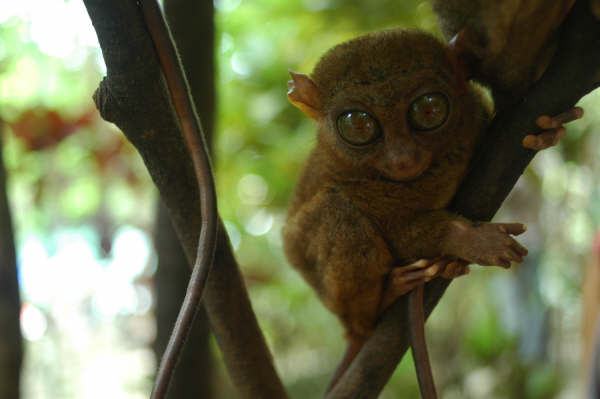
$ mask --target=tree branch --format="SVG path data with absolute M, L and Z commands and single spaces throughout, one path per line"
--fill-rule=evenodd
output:
M 108 72 L 93 97 L 103 118 L 116 124 L 139 151 L 166 205 L 189 262 L 193 265 L 201 223 L 198 201 L 198 194 L 192 164 L 183 140 L 149 34 L 144 24 L 140 11 L 133 0 L 83 0 L 98 36 Z M 211 270 L 205 291 L 204 300 L 213 331 L 217 339 L 234 385 L 242 398 L 288 398 L 274 369 L 271 357 L 251 307 L 247 293 L 225 231 L 221 226 L 219 233 L 214 266 Z
M 169 24 L 172 37 L 177 46 L 182 66 L 184 67 L 190 93 L 194 99 L 195 107 L 202 122 L 202 130 L 208 147 L 212 149 L 213 126 L 215 102 L 214 55 L 214 11 L 213 0 L 163 0 L 164 15 Z M 175 325 L 178 312 L 183 303 L 186 289 L 190 281 L 190 272 L 185 254 L 173 227 L 167 209 L 159 199 L 155 214 L 155 243 L 158 261 L 155 277 L 155 314 L 157 330 L 156 339 L 153 346 L 158 359 L 162 358 Z M 210 346 L 210 328 L 206 312 L 202 304 L 198 310 L 169 386 L 168 399 L 191 397 L 213 398 L 214 389 L 214 364 Z
M 0 398 L 16 399 L 20 398 L 20 391 L 21 373 L 23 358 L 23 341 L 20 328 L 20 318 L 21 304 L 17 272 L 17 261 L 11 215 L 6 184 L 6 174 L 3 157 L 3 121 L 0 120 Z
M 527 133 L 540 131 L 535 124 L 535 119 L 542 114 L 554 115 L 572 107 L 583 96 L 600 85 L 600 23 L 593 18 L 587 0 L 578 0 L 562 28 L 558 50 L 550 66 L 542 78 L 517 106 L 505 110 L 496 116 L 484 143 L 477 155 L 476 166 L 463 182 L 452 204 L 450 209 L 473 220 L 485 221 L 491 219 L 533 157 L 535 153 L 522 147 L 521 140 Z M 375 332 L 365 345 L 351 366 L 333 390 L 327 395 L 327 399 L 376 398 L 385 385 L 409 346 L 408 303 L 406 295 L 390 308 L 377 326 Z M 434 309 L 451 281 L 438 278 L 426 285 L 425 305 L 427 316 Z

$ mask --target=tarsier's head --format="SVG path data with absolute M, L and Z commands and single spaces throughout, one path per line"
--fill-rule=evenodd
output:
M 460 99 L 466 91 L 466 80 L 451 49 L 427 33 L 409 30 L 391 30 L 360 37 L 332 48 L 320 60 L 311 76 L 291 72 L 288 97 L 293 104 L 319 123 L 319 145 L 328 150 L 342 168 L 369 171 L 390 180 L 407 181 L 421 176 L 435 160 L 436 155 L 456 132 L 460 122 L 461 106 Z

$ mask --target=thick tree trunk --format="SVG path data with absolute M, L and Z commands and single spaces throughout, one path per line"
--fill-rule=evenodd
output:
M 20 309 L 21 305 L 17 277 L 17 268 L 12 223 L 6 189 L 6 176 L 2 154 L 2 125 L 0 120 L 0 399 L 18 399 L 20 395 L 20 378 L 23 353 L 23 347 L 19 321 Z
M 214 56 L 214 13 L 212 0 L 165 0 L 164 5 L 165 13 L 184 68 L 208 146 L 212 147 L 215 101 Z M 157 335 L 155 343 L 155 352 L 160 360 L 165 349 L 185 294 L 190 274 L 187 260 L 170 220 L 167 209 L 160 200 L 157 207 L 155 231 L 155 242 L 158 255 L 158 266 L 155 278 Z M 213 383 L 212 363 L 209 342 L 210 331 L 206 313 L 203 306 L 199 310 L 173 378 L 168 395 L 169 398 L 211 398 L 213 394 Z

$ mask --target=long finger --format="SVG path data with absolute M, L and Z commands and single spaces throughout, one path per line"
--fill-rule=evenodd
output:
M 522 263 L 524 257 L 520 255 L 510 247 L 507 247 L 504 251 L 504 259 L 510 261 L 508 262 L 513 262 Z
M 448 279 L 452 279 L 464 275 L 469 274 L 470 270 L 469 266 L 463 262 L 459 261 L 454 261 L 449 263 L 444 270 L 440 275 L 442 277 Z
M 434 265 L 425 269 L 424 269 L 398 275 L 394 275 L 394 280 L 410 281 L 419 280 L 428 281 L 437 274 L 440 270 L 439 266 Z
M 561 127 L 538 134 L 540 135 L 529 135 L 522 139 L 522 145 L 527 148 L 537 151 L 543 150 L 556 145 L 560 139 L 566 135 L 566 130 L 564 127 Z
M 493 264 L 497 266 L 499 266 L 505 268 L 505 269 L 510 268 L 511 264 L 512 263 L 508 260 L 503 258 L 503 257 L 498 256 L 494 258 Z
M 505 246 L 509 247 L 519 255 L 522 257 L 526 256 L 528 253 L 528 249 L 521 244 L 516 240 L 512 238 L 508 238 L 505 242 Z
M 417 270 L 420 270 L 430 266 L 433 264 L 433 260 L 429 259 L 421 259 L 417 261 L 405 266 L 401 266 L 394 268 L 395 273 L 406 273 Z
M 536 123 L 540 128 L 545 129 L 554 129 L 559 127 L 566 123 L 579 119 L 583 117 L 584 113 L 583 109 L 580 107 L 575 107 L 566 111 L 555 116 L 551 117 L 547 115 L 542 115 L 536 119 Z
M 524 224 L 520 223 L 499 223 L 498 226 L 499 230 L 504 233 L 514 235 L 519 235 L 526 231 L 528 229 L 527 228 Z
M 438 265 L 440 268 L 446 265 L 450 260 L 443 258 L 434 258 L 432 259 L 420 259 L 408 265 L 404 266 L 400 266 L 394 269 L 402 270 L 400 273 L 409 272 L 422 269 L 436 265 Z

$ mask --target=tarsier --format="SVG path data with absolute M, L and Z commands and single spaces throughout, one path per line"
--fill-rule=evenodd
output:
M 556 52 L 561 36 L 561 27 L 576 0 L 557 0 L 551 1 L 537 0 L 429 0 L 438 19 L 441 31 L 446 39 L 450 40 L 457 35 L 462 35 L 461 44 L 474 62 L 472 69 L 475 79 L 490 87 L 494 96 L 496 108 L 511 104 L 520 99 L 541 76 L 545 71 Z M 600 20 L 600 0 L 579 0 L 588 3 L 591 12 Z
M 501 1 L 483 0 L 429 0 L 438 19 L 441 31 L 446 39 L 460 42 L 460 53 L 467 56 L 471 64 L 469 68 L 473 74 L 473 78 L 491 89 L 496 111 L 519 101 L 546 70 L 556 52 L 560 36 L 560 28 L 576 0 L 558 0 L 550 2 L 542 0 L 505 0 Z M 583 116 L 583 109 L 576 107 L 564 113 L 562 118 L 550 118 L 543 116 L 535 121 L 541 129 L 556 129 L 560 124 Z M 556 143 L 566 132 L 563 128 L 558 128 L 555 135 L 527 136 L 522 143 L 532 149 L 539 150 Z M 600 0 L 589 0 L 590 11 L 600 19 Z
M 464 35 L 462 44 L 471 56 L 476 64 L 473 69 L 475 79 L 483 82 L 492 89 L 497 107 L 513 101 L 523 95 L 533 82 L 537 81 L 548 65 L 557 47 L 559 36 L 559 28 L 576 0 L 504 0 L 500 1 L 484 0 L 430 0 L 439 21 L 441 30 L 448 41 L 458 34 Z
M 468 264 L 510 266 L 512 262 L 521 262 L 528 251 L 512 237 L 526 231 L 521 223 L 486 223 L 474 222 L 445 210 L 467 170 L 476 145 L 485 133 L 491 118 L 491 108 L 478 89 L 468 81 L 471 73 L 462 61 L 460 37 L 448 47 L 427 33 L 414 30 L 389 30 L 363 36 L 334 47 L 323 56 L 310 76 L 292 72 L 288 95 L 289 100 L 318 124 L 317 142 L 301 174 L 283 232 L 285 251 L 290 261 L 316 291 L 326 306 L 338 316 L 344 327 L 348 345 L 346 356 L 331 384 L 342 374 L 372 332 L 379 317 L 396 299 L 435 277 L 453 278 L 468 272 Z M 579 113 L 569 112 L 556 118 L 546 118 L 549 129 L 527 146 L 537 150 L 552 145 L 561 133 L 560 124 L 579 117 Z

